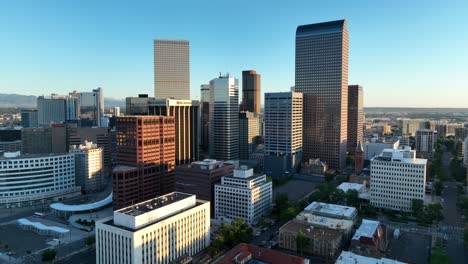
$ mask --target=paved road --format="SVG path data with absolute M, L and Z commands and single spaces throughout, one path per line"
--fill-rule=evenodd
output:
M 454 182 L 445 182 L 444 185 L 446 186 L 443 191 L 443 199 L 444 197 L 443 209 L 444 219 L 442 223 L 442 228 L 452 230 L 453 227 L 458 228 L 463 228 L 463 220 L 459 211 L 456 204 L 457 202 L 457 184 Z M 453 263 L 468 263 L 468 251 L 464 246 L 463 242 L 458 239 L 447 239 L 447 242 L 443 244 L 446 248 L 446 252 L 451 259 Z M 442 157 L 442 168 L 447 175 L 451 175 L 450 172 L 450 167 L 449 165 L 452 158 L 449 152 L 445 151 Z M 460 235 L 464 234 L 460 230 Z
M 96 251 L 94 246 L 93 246 L 81 252 L 68 257 L 56 262 L 58 264 L 86 264 L 95 263 L 96 261 Z

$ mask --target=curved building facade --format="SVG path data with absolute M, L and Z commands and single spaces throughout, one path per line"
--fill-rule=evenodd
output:
M 64 197 L 80 193 L 80 187 L 75 187 L 75 162 L 73 154 L 48 155 L 21 155 L 19 151 L 11 153 L 5 153 L 3 157 L 0 157 L 0 204 L 7 207 L 19 207 L 36 203 L 44 203 L 46 199 Z

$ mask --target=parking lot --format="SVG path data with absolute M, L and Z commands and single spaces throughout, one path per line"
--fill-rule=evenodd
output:
M 11 251 L 13 257 L 18 257 L 26 255 L 28 251 L 35 252 L 42 249 L 46 247 L 46 241 L 51 237 L 38 235 L 32 231 L 26 230 L 21 229 L 18 225 L 14 224 L 9 224 L 5 225 L 0 225 L 0 252 L 6 252 Z
M 294 179 L 291 179 L 286 183 L 282 185 L 275 188 L 274 187 L 273 194 L 273 199 L 275 198 L 278 193 L 284 193 L 288 194 L 289 199 L 292 200 L 299 200 L 305 196 L 306 195 L 312 192 L 319 183 L 312 182 Z
M 431 236 L 418 233 L 401 231 L 400 236 L 397 240 L 393 238 L 393 229 L 389 229 L 389 242 L 388 253 L 387 257 L 391 259 L 395 259 L 402 262 L 421 264 L 429 263 L 430 253 L 431 244 L 432 240 Z

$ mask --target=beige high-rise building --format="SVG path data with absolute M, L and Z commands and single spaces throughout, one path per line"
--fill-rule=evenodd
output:
M 190 68 L 189 45 L 189 40 L 170 40 L 154 39 L 154 80 L 155 98 L 162 99 L 170 98 L 175 99 L 190 100 Z
M 138 264 L 158 264 L 177 263 L 186 256 L 193 256 L 209 246 L 210 242 L 210 202 L 197 199 L 195 195 L 177 192 L 173 192 L 166 195 L 161 196 L 132 205 L 113 212 L 113 217 L 105 218 L 96 222 L 96 263 L 101 264 L 127 263 Z
M 304 94 L 303 100 L 304 104 L 303 119 L 303 159 L 308 160 L 317 158 L 328 163 L 330 168 L 343 168 L 346 162 L 348 105 L 348 33 L 346 20 L 335 21 L 299 26 L 296 33 L 295 90 Z

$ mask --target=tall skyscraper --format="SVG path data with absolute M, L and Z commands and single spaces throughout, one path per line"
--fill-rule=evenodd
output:
M 261 123 L 260 117 L 258 114 L 250 112 L 240 112 L 239 115 L 239 159 L 246 160 L 250 159 L 250 156 L 253 151 L 256 144 L 259 139 L 261 130 L 260 127 Z
M 208 150 L 209 140 L 209 111 L 210 89 L 210 85 L 208 84 L 203 84 L 202 83 L 200 92 L 201 94 L 201 98 L 200 102 L 201 106 L 201 142 L 200 142 L 202 147 L 204 151 Z
M 173 116 L 175 119 L 175 130 L 176 160 L 177 165 L 189 163 L 199 159 L 199 111 L 200 105 L 198 101 L 194 100 L 158 99 L 144 95 L 139 95 L 139 97 L 126 97 L 126 111 L 128 115 Z
M 261 105 L 260 106 L 261 96 L 261 83 L 260 78 L 262 77 L 253 70 L 242 71 L 242 96 L 241 111 L 245 111 L 257 113 L 260 113 Z
M 199 159 L 199 102 L 195 100 L 156 99 L 151 98 L 148 102 L 149 115 L 173 116 L 175 119 L 175 129 L 176 163 L 177 165 L 190 163 Z
M 296 32 L 295 91 L 303 93 L 304 97 L 303 133 L 304 159 L 319 158 L 324 161 L 332 168 L 343 168 L 346 162 L 347 138 L 348 100 L 348 34 L 346 20 L 335 21 L 299 26 Z
M 189 40 L 170 40 L 154 39 L 154 80 L 155 98 L 162 99 L 170 98 L 175 99 L 190 100 L 190 75 Z
M 303 145 L 302 140 L 303 128 L 302 124 L 303 116 L 303 94 L 294 92 L 278 92 L 276 93 L 265 93 L 265 144 L 264 148 L 265 152 L 265 173 L 270 176 L 277 178 L 281 177 L 287 172 L 293 172 L 301 162 L 302 158 L 302 149 Z
M 348 152 L 350 153 L 354 153 L 356 149 L 359 142 L 362 144 L 363 142 L 363 124 L 364 120 L 363 99 L 363 91 L 362 86 L 358 85 L 348 85 L 348 127 L 347 136 L 348 140 L 347 144 Z
M 174 117 L 160 116 L 124 116 L 122 117 L 117 117 L 116 124 L 117 155 L 118 165 L 113 171 L 113 200 L 114 210 L 127 206 L 174 191 L 175 177 L 174 179 L 175 157 L 175 122 Z
M 238 159 L 239 155 L 239 109 L 238 86 L 238 80 L 232 77 L 231 78 L 228 74 L 210 81 L 210 112 L 209 155 L 213 159 L 227 160 Z
M 91 127 L 95 126 L 100 127 L 102 126 L 101 122 L 104 115 L 104 97 L 102 88 L 98 87 L 97 89 L 93 89 L 92 92 L 78 92 L 80 93 L 74 92 L 70 93 L 70 96 L 78 98 L 78 102 L 80 111 L 79 115 L 80 119 L 80 123 L 82 127 Z
M 39 126 L 48 126 L 51 124 L 58 124 L 66 122 L 68 120 L 73 120 L 77 119 L 77 113 L 79 112 L 77 109 L 78 105 L 75 98 L 53 94 L 50 96 L 39 96 L 37 99 L 37 118 Z

